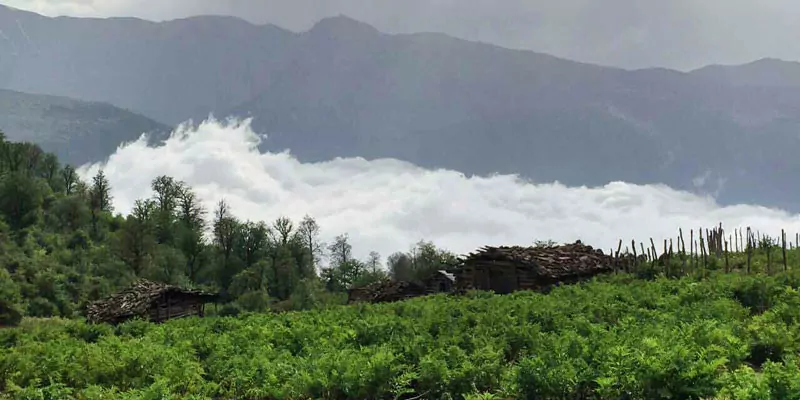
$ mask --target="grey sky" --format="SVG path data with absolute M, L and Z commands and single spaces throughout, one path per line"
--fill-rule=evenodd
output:
M 257 23 L 272 23 L 294 31 L 304 31 L 323 17 L 343 14 L 371 24 L 383 31 L 393 33 L 428 31 L 443 32 L 466 39 L 484 41 L 508 47 L 530 49 L 582 61 L 633 68 L 656 66 L 683 69 L 689 69 L 712 63 L 743 63 L 766 57 L 800 61 L 800 2 L 795 0 L 443 0 L 89 0 L 0 0 L 2 4 L 50 15 L 99 16 L 133 16 L 154 20 L 172 19 L 201 14 L 235 15 Z

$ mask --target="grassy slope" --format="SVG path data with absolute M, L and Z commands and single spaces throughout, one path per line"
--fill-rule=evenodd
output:
M 79 394 L 84 398 L 152 398 L 168 392 L 183 398 L 237 398 L 260 399 L 287 398 L 405 398 L 421 395 L 426 398 L 495 398 L 576 398 L 592 392 L 593 398 L 615 399 L 627 393 L 633 398 L 797 398 L 800 394 L 800 372 L 796 355 L 800 348 L 800 273 L 789 272 L 770 277 L 715 274 L 702 282 L 693 279 L 642 281 L 627 275 L 610 276 L 585 285 L 561 287 L 546 295 L 524 292 L 503 296 L 476 293 L 464 298 L 439 296 L 386 305 L 361 305 L 277 315 L 248 315 L 237 318 L 183 319 L 157 325 L 134 321 L 115 328 L 62 320 L 27 321 L 19 328 L 0 331 L 0 378 L 10 396 Z

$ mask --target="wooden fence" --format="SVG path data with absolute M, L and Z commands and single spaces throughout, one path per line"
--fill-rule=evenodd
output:
M 647 246 L 644 242 L 631 241 L 629 246 L 620 238 L 616 251 L 612 248 L 610 254 L 614 256 L 618 271 L 631 272 L 640 272 L 646 268 L 650 271 L 663 272 L 669 276 L 684 275 L 695 271 L 708 271 L 710 267 L 723 264 L 725 273 L 738 270 L 751 274 L 753 257 L 759 254 L 766 254 L 766 263 L 764 271 L 769 274 L 777 268 L 788 270 L 787 252 L 800 247 L 800 234 L 795 234 L 794 242 L 788 241 L 785 230 L 781 230 L 780 238 L 775 238 L 753 230 L 749 227 L 726 232 L 721 225 L 710 229 L 689 229 L 688 234 L 688 252 L 684 229 L 679 229 L 676 237 L 664 240 L 658 247 L 651 237 Z M 779 260 L 773 259 L 773 254 L 779 250 Z M 736 258 L 735 263 L 731 258 Z M 746 261 L 739 259 L 744 257 Z

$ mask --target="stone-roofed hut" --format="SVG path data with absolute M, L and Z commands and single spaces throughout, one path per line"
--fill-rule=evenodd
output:
M 89 304 L 87 308 L 87 319 L 93 323 L 106 323 L 117 324 L 136 317 L 140 317 L 155 322 L 161 322 L 170 319 L 196 315 L 200 317 L 204 316 L 204 308 L 206 303 L 216 302 L 218 295 L 197 290 L 189 290 L 161 283 L 144 280 L 139 280 L 130 287 L 105 299 Z
M 463 259 L 460 268 L 454 271 L 456 278 L 456 291 L 475 290 L 491 290 L 499 294 L 505 294 L 520 290 L 535 290 L 547 288 L 556 284 L 577 282 L 604 273 L 613 272 L 615 263 L 614 258 L 579 241 L 573 244 L 554 246 L 520 247 L 483 247 L 476 253 L 472 253 Z

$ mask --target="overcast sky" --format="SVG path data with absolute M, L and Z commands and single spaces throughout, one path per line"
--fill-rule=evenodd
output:
M 392 33 L 427 31 L 443 32 L 459 37 L 493 43 L 508 47 L 530 49 L 582 61 L 633 68 L 659 66 L 686 70 L 712 63 L 743 63 L 766 57 L 800 61 L 800 3 L 796 0 L 469 0 L 114 0 L 0 0 L 4 4 L 49 15 L 98 16 L 133 16 L 153 20 L 163 20 L 202 14 L 234 15 L 258 23 L 271 23 L 295 31 L 305 31 L 322 17 L 344 14 L 371 24 L 383 31 Z

